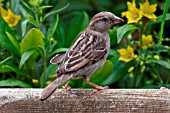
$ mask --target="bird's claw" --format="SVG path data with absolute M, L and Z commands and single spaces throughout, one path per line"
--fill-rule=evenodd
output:
M 62 90 L 63 89 L 70 91 L 71 89 L 72 88 L 68 85 L 64 86 L 62 86 Z
M 108 86 L 101 87 L 103 86 L 100 86 L 98 87 L 94 90 L 92 90 L 90 94 L 93 94 L 100 90 L 110 89 L 109 88 Z

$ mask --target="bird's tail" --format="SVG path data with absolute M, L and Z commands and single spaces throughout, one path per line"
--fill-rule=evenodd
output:
M 41 101 L 45 100 L 53 94 L 58 87 L 60 85 L 64 83 L 69 80 L 70 75 L 69 77 L 69 75 L 63 75 L 59 77 L 44 89 L 41 95 L 40 99 Z

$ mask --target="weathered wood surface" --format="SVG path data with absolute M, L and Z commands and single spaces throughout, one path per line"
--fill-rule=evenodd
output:
M 91 89 L 72 89 L 71 91 L 61 90 L 57 90 L 54 95 L 51 96 L 48 100 L 44 101 L 39 101 L 39 97 L 42 91 L 42 89 L 0 89 L 0 113 L 45 113 L 70 112 L 68 113 L 75 112 L 80 112 L 78 113 L 85 112 L 126 112 L 124 113 L 133 112 L 146 112 L 146 113 L 150 112 L 159 113 L 159 112 L 164 113 L 170 113 L 170 90 L 166 89 L 110 89 L 97 92 L 91 95 L 90 96 Z

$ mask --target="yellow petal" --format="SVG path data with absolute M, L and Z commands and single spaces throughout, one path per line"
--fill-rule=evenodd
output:
M 151 8 L 150 13 L 154 13 L 156 10 L 157 4 L 154 4 L 150 6 L 150 10 Z
M 132 47 L 128 46 L 127 49 L 128 53 L 134 53 L 134 51 Z
M 134 51 L 132 47 L 128 46 L 127 49 L 123 49 L 125 48 L 118 50 L 118 51 L 120 55 L 119 60 L 121 60 L 127 62 L 131 61 L 133 59 L 134 55 Z
M 154 20 L 152 21 L 156 21 L 156 17 L 157 19 L 156 15 L 152 14 L 156 11 L 157 4 L 149 5 L 149 4 L 148 0 L 145 0 L 147 1 L 142 4 L 140 4 L 140 10 L 142 11 L 143 15 L 149 19 Z
M 3 18 L 7 16 L 8 15 L 7 10 L 5 10 L 1 5 L 0 7 L 0 13 Z
M 122 49 L 118 50 L 119 54 L 122 56 L 126 55 L 127 54 L 127 50 L 125 49 Z
M 127 15 L 127 10 L 126 12 L 122 12 L 121 15 L 121 17 L 123 17 Z
M 142 12 L 137 9 L 135 9 L 131 12 L 132 11 L 127 11 L 126 14 L 126 18 L 128 19 L 128 23 L 137 23 L 142 17 Z
M 119 57 L 119 59 L 117 59 L 125 62 L 128 62 L 132 60 L 124 57 Z

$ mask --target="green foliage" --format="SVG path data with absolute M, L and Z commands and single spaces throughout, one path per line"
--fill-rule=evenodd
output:
M 16 40 L 15 36 L 11 29 L 9 28 L 7 23 L 3 20 L 1 16 L 0 17 L 0 27 L 1 25 L 0 30 L 0 44 L 1 46 L 17 56 L 20 56 L 20 52 L 15 50 L 19 48 L 16 48 L 16 46 L 17 45 L 20 45 L 15 43 L 18 43 Z M 8 33 L 8 37 L 7 35 Z M 14 44 L 15 44 L 16 44 L 15 46 Z
M 127 70 L 127 75 L 129 76 L 124 76 L 122 81 L 118 84 L 122 86 L 120 87 L 124 87 L 126 86 L 132 88 L 144 88 L 156 86 L 155 88 L 159 86 L 167 86 L 164 84 L 169 84 L 170 66 L 169 58 L 170 56 L 170 50 L 169 46 L 163 43 L 162 45 L 163 40 L 164 42 L 169 41 L 168 38 L 165 40 L 163 35 L 164 25 L 165 21 L 169 20 L 169 15 L 167 12 L 168 5 L 169 0 L 167 0 L 163 15 L 158 16 L 156 20 L 157 21 L 152 21 L 147 18 L 142 18 L 142 20 L 138 22 L 134 22 L 133 24 L 128 24 L 118 28 L 117 33 L 118 42 L 119 42 L 123 39 L 126 38 L 126 44 L 121 44 L 124 46 L 132 46 L 133 51 L 132 58 L 127 64 L 131 67 Z M 153 24 L 157 24 L 160 23 L 161 21 L 161 25 L 160 34 L 154 32 L 155 37 L 153 40 L 152 35 L 151 35 L 153 31 L 151 31 L 152 27 Z M 120 56 L 122 61 L 126 61 L 125 59 L 129 57 L 125 57 L 129 54 L 132 54 L 126 49 L 121 49 L 119 50 Z M 161 71 L 165 70 L 164 71 L 166 70 L 166 75 Z M 127 79 L 132 82 L 127 82 Z M 123 57 L 122 54 L 126 54 Z
M 77 37 L 79 33 L 86 29 L 93 15 L 101 11 L 108 11 L 112 12 L 116 15 L 120 16 L 122 12 L 127 11 L 126 1 L 119 1 L 107 0 L 104 2 L 101 0 L 80 0 L 82 1 L 75 0 L 68 2 L 68 0 L 57 1 L 55 0 L 14 0 L 6 1 L 0 3 L 5 10 L 11 8 L 14 13 L 21 16 L 19 23 L 13 27 L 9 27 L 8 23 L 2 18 L 4 18 L 0 11 L 0 87 L 21 87 L 25 88 L 38 87 L 42 88 L 57 78 L 56 72 L 58 65 L 49 63 L 50 59 L 56 54 L 62 54 L 66 52 Z M 116 25 L 109 32 L 111 44 L 111 49 L 107 60 L 103 67 L 96 72 L 90 77 L 90 81 L 102 86 L 109 85 L 110 88 L 155 88 L 166 87 L 170 88 L 170 44 L 169 46 L 170 38 L 169 32 L 170 26 L 169 22 L 170 18 L 170 13 L 168 13 L 168 9 L 169 0 L 158 2 L 155 0 L 153 4 L 157 3 L 157 10 L 155 13 L 157 17 L 156 21 L 152 21 L 144 16 L 139 22 L 128 24 L 126 24 L 126 18 L 124 23 Z M 119 51 L 123 46 L 125 51 L 132 53 L 126 49 L 129 45 L 133 50 L 133 56 L 129 62 L 120 61 L 121 55 Z M 71 80 L 70 85 L 74 88 L 92 88 L 82 80 L 84 79 L 78 79 L 76 80 Z M 142 45 L 149 40 L 153 42 L 153 45 L 145 47 Z M 143 42 L 142 38 L 144 34 L 148 39 Z M 152 40 L 150 40 L 147 36 L 152 35 Z M 145 0 L 143 2 L 137 1 L 142 4 Z
M 39 30 L 34 28 L 30 30 L 24 38 L 21 43 L 21 54 L 22 54 L 28 50 L 31 49 L 40 47 L 44 47 L 44 43 L 43 40 L 44 36 L 42 32 Z
M 105 85 L 103 86 L 107 85 L 111 85 L 104 81 L 107 80 L 110 75 L 111 74 L 113 69 L 113 65 L 111 61 L 110 63 L 109 59 L 108 62 L 107 60 L 103 67 L 96 72 L 92 75 L 91 74 L 90 81 L 92 82 L 99 85 Z M 85 87 L 89 87 L 89 85 L 85 83 L 83 83 L 82 87 L 87 88 Z
M 75 40 L 79 33 L 86 28 L 89 22 L 89 18 L 86 12 L 81 12 L 75 16 L 71 21 L 68 29 L 69 29 L 66 36 L 68 39 L 66 41 L 66 45 L 69 46 L 73 43 L 73 40 Z
M 26 84 L 26 83 L 19 80 L 15 78 L 11 78 L 4 80 L 0 81 L 0 85 L 1 87 L 4 86 L 8 87 L 6 86 L 10 87 L 17 86 L 25 88 L 30 88 L 32 87 L 28 84 Z
M 125 24 L 127 25 L 124 25 L 118 28 L 117 31 L 117 43 L 120 43 L 121 40 L 125 38 L 130 34 L 133 32 L 134 32 L 134 30 L 138 29 L 135 25 L 129 24 Z

